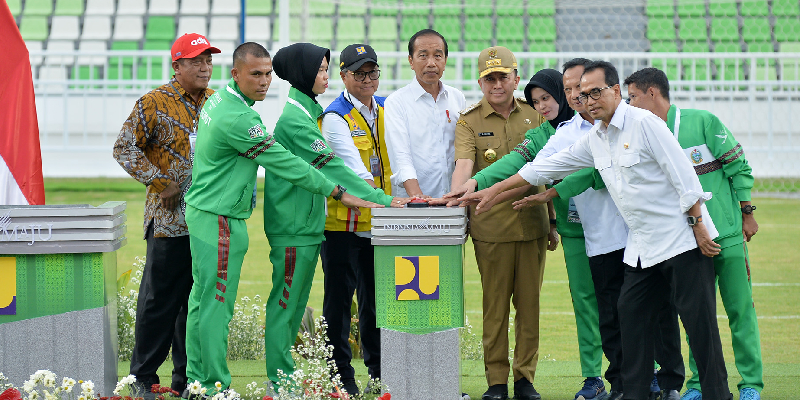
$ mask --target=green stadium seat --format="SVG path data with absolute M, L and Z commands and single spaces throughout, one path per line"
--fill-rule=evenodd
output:
M 741 2 L 741 15 L 746 17 L 750 16 L 755 17 L 765 17 L 769 16 L 768 5 L 767 1 L 761 0 L 745 0 Z
M 742 68 L 743 65 L 741 59 L 735 58 L 737 59 L 713 59 L 716 70 L 715 79 L 727 81 L 740 80 L 744 80 L 744 71 Z M 736 41 L 722 41 L 714 43 L 714 53 L 737 53 L 741 52 L 741 47 L 738 40 Z
M 431 28 L 429 27 L 427 16 L 410 16 L 404 15 L 401 22 L 401 41 L 410 39 L 415 33 L 423 29 Z
M 433 5 L 433 12 L 435 17 L 446 16 L 459 16 L 462 12 L 463 7 L 461 1 L 462 0 L 436 0 Z
M 496 11 L 498 16 L 517 16 L 521 17 L 524 13 L 523 4 L 520 0 L 496 0 Z M 532 6 L 530 5 L 535 2 L 529 2 L 529 7 Z
M 774 15 L 778 17 L 795 17 L 800 16 L 800 9 L 798 6 L 798 1 L 794 0 L 773 0 L 772 5 L 773 16 Z
M 707 38 L 706 18 L 682 18 L 680 21 L 679 34 L 679 38 L 683 40 L 703 40 Z
M 767 18 L 745 18 L 743 23 L 742 36 L 746 42 L 755 41 L 766 41 L 771 40 L 771 31 L 769 21 Z
M 131 41 L 116 41 L 111 44 L 111 50 L 139 50 L 139 46 L 137 42 Z M 124 56 L 120 57 L 109 57 L 109 65 L 116 65 L 120 63 L 125 66 L 132 66 L 134 62 L 134 56 Z
M 461 24 L 459 18 L 437 17 L 434 21 L 434 29 L 455 44 L 461 36 Z
M 738 12 L 735 1 L 711 1 L 709 4 L 709 12 L 711 16 L 716 17 L 734 17 L 738 15 Z
M 554 42 L 556 39 L 556 30 L 555 19 L 552 17 L 536 17 L 530 16 L 528 24 L 528 39 L 532 42 Z
M 789 58 L 783 58 L 781 61 L 781 80 L 788 81 L 795 81 L 800 80 L 800 59 L 796 58 L 793 59 Z M 784 42 L 780 44 L 780 52 L 800 53 L 800 42 Z
M 724 41 L 714 42 L 714 52 L 737 53 L 742 52 L 741 47 L 739 41 Z
M 774 58 L 757 58 L 755 65 L 750 65 L 750 73 L 752 77 L 757 80 L 777 80 L 777 73 L 776 62 Z M 770 53 L 774 52 L 774 48 L 772 42 L 765 42 L 751 42 L 747 43 L 747 52 L 750 53 L 757 52 Z
M 25 0 L 25 6 L 23 11 L 23 15 L 28 16 L 48 16 L 52 14 L 53 10 L 53 4 L 52 0 Z
M 468 41 L 476 41 L 481 40 L 490 41 L 493 37 L 493 25 L 491 17 L 469 16 L 466 21 L 465 26 L 465 39 Z M 484 47 L 488 46 L 489 43 L 484 43 Z
M 708 43 L 704 40 L 699 40 L 695 41 L 691 40 L 689 41 L 684 41 L 683 44 L 682 52 L 695 53 L 705 53 L 710 52 Z
M 537 0 L 535 1 L 529 1 L 527 7 L 528 15 L 533 16 L 555 16 L 555 4 L 554 0 Z
M 747 42 L 747 52 L 774 52 L 774 47 L 772 42 L 760 41 L 754 41 L 752 42 Z
M 329 0 L 309 0 L 309 14 L 314 15 L 325 15 L 330 16 L 335 13 L 335 3 Z M 365 13 L 362 10 L 361 14 Z
M 164 40 L 171 41 L 175 40 L 176 32 L 176 26 L 174 17 L 168 16 L 152 16 L 148 18 L 145 34 L 145 40 Z
M 397 42 L 394 40 L 389 41 L 385 40 L 373 40 L 371 39 L 369 45 L 377 52 L 397 51 Z
M 269 15 L 273 13 L 272 0 L 246 0 L 246 15 Z
M 710 73 L 706 60 L 699 59 L 695 60 L 691 59 L 686 59 L 682 61 L 686 80 L 697 80 L 702 81 L 711 79 Z M 707 41 L 688 41 L 683 44 L 682 52 L 687 53 L 709 53 L 709 48 Z
M 529 52 L 556 52 L 556 47 L 554 42 L 529 42 Z
M 677 12 L 679 17 L 705 17 L 706 13 L 705 2 L 700 3 L 696 0 L 678 0 Z
M 431 5 L 429 0 L 403 0 L 403 7 L 402 12 L 404 16 L 408 15 L 421 16 L 426 16 L 430 14 L 431 9 Z
M 48 26 L 46 17 L 38 16 L 22 16 L 19 27 L 22 38 L 26 41 L 45 41 L 48 37 Z
M 172 41 L 160 40 L 148 40 L 144 42 L 142 49 L 145 50 L 170 50 L 172 45 Z
M 523 42 L 520 40 L 512 40 L 514 39 L 506 40 L 501 40 L 499 38 L 496 45 L 505 47 L 509 49 L 514 53 L 518 53 L 523 51 Z
M 398 16 L 399 4 L 398 0 L 372 0 L 370 12 L 372 15 L 387 16 Z
M 311 17 L 306 21 L 307 33 L 307 40 L 314 43 L 330 43 L 333 36 L 333 20 L 329 17 Z M 340 18 L 339 23 L 341 24 L 344 18 Z M 346 31 L 344 27 L 339 32 Z M 361 19 L 362 27 L 363 30 L 363 19 Z
M 492 44 L 489 42 L 485 41 L 481 40 L 483 41 L 467 41 L 465 45 L 465 51 L 470 52 L 479 52 L 486 48 L 490 46 Z
M 352 3 L 347 1 L 342 1 L 339 5 L 339 15 L 358 16 L 362 16 L 366 15 L 367 9 L 366 1 L 357 1 Z M 333 4 L 330 0 L 318 0 L 320 1 L 330 3 L 332 8 Z
M 779 42 L 783 42 L 794 41 L 800 39 L 800 19 L 796 18 L 776 18 L 774 31 L 775 33 L 775 39 Z
M 365 26 L 363 17 L 341 17 L 338 19 L 337 32 L 337 40 L 341 43 L 363 43 L 365 40 Z
M 674 22 L 672 17 L 664 18 L 657 18 L 651 17 L 648 21 L 646 37 L 651 40 L 673 40 L 676 38 L 675 31 Z
M 101 79 L 100 67 L 94 66 L 80 65 L 72 68 L 72 75 L 71 79 L 75 81 L 96 81 Z M 83 82 L 80 84 L 70 85 L 70 88 L 77 88 L 81 89 L 94 88 L 100 88 L 100 85 L 89 85 Z
M 301 41 L 301 30 L 300 17 L 292 16 L 290 19 L 290 27 L 289 38 L 291 42 L 297 42 Z M 274 21 L 274 26 L 272 32 L 272 36 L 271 40 L 276 41 L 281 40 L 280 35 L 280 22 L 277 18 Z
M 156 56 L 150 56 L 146 57 L 141 57 L 141 61 L 137 69 L 137 79 L 149 79 L 162 80 L 162 70 L 165 63 L 164 57 Z M 143 50 L 165 50 L 167 55 L 172 43 L 166 41 L 157 41 L 146 41 L 143 45 Z M 148 69 L 150 72 L 150 76 L 148 76 Z
M 649 17 L 674 17 L 674 2 L 671 0 L 648 0 L 646 5 L 645 14 Z
M 393 17 L 373 16 L 370 18 L 369 35 L 370 40 L 381 41 L 393 41 L 397 39 L 398 31 L 397 18 Z
M 650 52 L 678 52 L 677 45 L 674 40 L 661 40 L 659 41 L 651 41 L 651 45 Z
M 59 15 L 78 16 L 83 15 L 84 11 L 84 4 L 83 0 L 57 0 L 55 8 L 54 15 Z
M 678 80 L 680 76 L 680 71 L 678 68 L 678 63 L 676 59 L 654 59 L 652 62 L 652 66 L 660 69 L 666 73 L 669 80 Z M 677 44 L 674 40 L 665 40 L 663 41 L 651 41 L 650 53 L 678 53 Z
M 8 0 L 7 3 L 11 12 L 12 16 L 16 17 L 20 15 L 22 11 L 22 1 L 20 0 Z
M 712 19 L 711 30 L 711 40 L 739 40 L 739 30 L 737 18 L 732 18 L 721 17 Z
M 464 9 L 464 13 L 468 16 L 491 16 L 493 13 L 491 2 L 487 2 L 486 0 L 465 0 Z
M 497 17 L 496 36 L 498 41 L 521 40 L 525 31 L 524 26 L 524 22 L 521 16 L 516 17 Z

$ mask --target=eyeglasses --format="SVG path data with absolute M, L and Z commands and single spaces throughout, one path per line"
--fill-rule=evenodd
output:
M 587 102 L 589 97 L 590 97 L 594 100 L 599 100 L 602 94 L 602 91 L 611 88 L 615 85 L 611 85 L 603 88 L 595 88 L 590 90 L 589 93 L 581 92 L 579 98 L 582 104 Z
M 375 69 L 369 72 L 361 71 L 352 72 L 354 71 L 347 71 L 353 75 L 355 81 L 360 81 L 358 82 L 364 81 L 367 76 L 372 80 L 377 80 L 380 76 L 380 69 Z

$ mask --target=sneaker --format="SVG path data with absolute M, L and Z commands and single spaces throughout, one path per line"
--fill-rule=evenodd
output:
M 489 387 L 487 391 L 482 395 L 482 400 L 508 400 L 508 389 L 507 384 L 496 384 L 498 385 L 493 385 Z
M 680 393 L 676 390 L 672 389 L 674 390 L 663 390 L 661 393 L 661 400 L 680 400 Z
M 741 388 L 740 393 L 739 400 L 759 400 L 761 399 L 760 395 L 756 390 L 752 388 L 747 387 L 742 389 Z
M 351 397 L 356 396 L 360 394 L 360 391 L 358 387 L 354 378 L 349 378 L 351 379 L 343 379 L 342 382 L 342 389 L 347 392 L 347 394 L 351 396 Z
M 535 389 L 532 384 L 528 379 L 524 377 L 514 382 L 514 400 L 541 400 L 541 396 Z
M 682 395 L 681 400 L 702 400 L 702 394 L 699 390 L 692 388 L 690 389 L 689 389 Z
M 575 394 L 575 400 L 602 400 L 606 397 L 607 393 L 605 389 L 603 381 L 600 377 L 589 377 L 584 380 L 582 389 Z
M 650 386 L 650 395 L 649 400 L 662 400 L 662 396 L 661 389 L 659 386 L 657 378 L 657 369 L 654 373 L 654 376 Z

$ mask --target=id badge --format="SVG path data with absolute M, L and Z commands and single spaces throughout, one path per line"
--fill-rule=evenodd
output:
M 381 177 L 382 175 L 381 164 L 380 166 L 379 158 L 375 155 L 371 156 L 370 157 L 370 166 L 371 172 L 374 177 Z
M 196 131 L 189 133 L 190 151 L 193 155 L 194 154 L 197 135 Z
M 568 219 L 567 217 L 568 222 L 575 223 L 581 223 L 580 217 L 575 204 L 573 198 L 569 198 L 568 215 Z

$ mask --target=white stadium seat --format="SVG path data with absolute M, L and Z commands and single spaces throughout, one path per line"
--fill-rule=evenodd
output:
M 179 17 L 178 24 L 178 30 L 177 35 L 178 37 L 184 34 L 189 33 L 198 33 L 208 37 L 208 26 L 207 21 L 205 16 L 183 16 Z
M 239 40 L 239 31 L 238 18 L 231 16 L 220 16 L 222 17 L 212 16 L 211 19 L 208 38 L 211 40 Z
M 265 42 L 269 39 L 270 33 L 270 21 L 268 16 L 248 16 L 245 20 L 245 41 Z
M 39 81 L 46 81 L 52 80 L 56 81 L 63 81 L 67 79 L 67 68 L 62 66 L 44 65 L 39 70 Z M 39 83 L 39 87 L 37 93 L 43 92 L 48 93 L 64 93 L 64 83 L 57 83 L 45 85 L 43 83 Z
M 84 19 L 83 29 L 81 37 L 82 40 L 108 40 L 111 36 L 111 16 L 99 16 L 86 16 Z
M 209 39 L 214 47 L 220 48 L 221 53 L 214 56 L 214 60 L 215 68 L 219 67 L 223 64 L 221 60 L 224 60 L 225 65 L 230 65 L 231 59 L 233 52 L 238 46 L 238 41 L 221 40 L 215 41 Z
M 241 0 L 212 0 L 212 6 L 211 11 L 212 15 L 239 15 L 241 12 Z
M 183 0 L 181 3 L 180 14 L 185 15 L 205 15 L 209 14 L 209 0 Z
M 177 0 L 150 0 L 150 5 L 148 11 L 149 15 L 173 15 L 177 14 L 178 8 L 178 4 Z
M 51 29 L 49 39 L 64 40 L 76 40 L 80 37 L 79 21 L 77 16 L 53 16 L 51 24 Z
M 40 52 L 43 48 L 43 42 L 39 41 L 25 41 L 29 54 L 36 52 Z M 43 59 L 42 55 L 30 55 L 30 61 L 33 67 L 37 66 L 42 63 Z
M 145 15 L 147 7 L 145 1 L 146 0 L 120 0 L 118 6 L 117 15 Z
M 93 15 L 110 15 L 114 14 L 115 10 L 115 0 L 87 0 L 86 8 L 85 13 L 86 16 Z
M 113 37 L 112 35 L 113 40 L 141 40 L 143 36 L 143 22 L 141 16 L 117 16 L 115 23 Z
M 75 51 L 75 43 L 71 40 L 49 40 L 47 43 L 47 50 L 56 52 L 65 51 Z M 74 56 L 54 55 L 48 55 L 44 61 L 44 65 L 69 65 L 74 63 L 75 58 Z
M 79 43 L 79 50 L 81 53 L 86 52 L 101 52 L 107 50 L 107 45 L 105 41 L 93 40 L 84 40 Z M 82 65 L 104 65 L 106 60 L 106 56 L 79 56 L 77 60 L 77 64 Z

